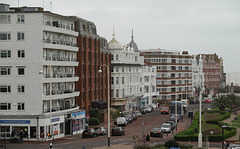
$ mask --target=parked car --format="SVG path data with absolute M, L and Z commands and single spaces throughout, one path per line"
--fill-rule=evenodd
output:
M 171 133 L 171 125 L 167 123 L 163 123 L 161 127 L 162 132 L 165 133 Z
M 146 112 L 144 108 L 140 108 L 141 115 L 142 114 L 146 114 Z
M 85 129 L 82 134 L 82 138 L 89 138 L 92 137 L 90 138 L 97 137 L 97 133 L 93 130 L 95 129 Z
M 123 127 L 113 127 L 112 130 L 112 136 L 117 135 L 122 135 L 120 136 L 125 135 L 125 131 Z
M 106 135 L 107 133 L 107 132 L 106 128 L 102 127 L 95 127 L 94 129 L 98 136 L 99 135 Z
M 128 123 L 124 117 L 118 117 L 117 120 L 117 125 L 119 126 L 120 125 L 127 126 L 128 124 Z
M 131 115 L 135 121 L 137 119 L 137 115 L 134 111 Z
M 174 121 L 167 121 L 166 123 L 171 125 L 171 129 L 172 131 L 176 128 L 175 127 L 174 123 L 175 125 Z
M 152 106 L 155 110 L 157 108 L 157 104 L 153 103 Z
M 143 109 L 147 112 L 145 113 L 151 113 L 152 111 L 152 107 L 151 106 L 147 106 Z
M 135 111 L 135 112 L 137 115 L 137 117 L 141 117 L 142 115 L 143 114 L 139 111 Z
M 133 117 L 129 115 L 127 115 L 124 117 L 128 123 L 129 124 L 133 121 Z
M 169 114 L 169 108 L 167 107 L 162 107 L 161 112 L 161 114 Z
M 176 117 L 177 116 L 173 115 L 171 117 L 170 115 L 169 121 L 174 121 L 175 123 L 176 119 Z M 180 118 L 178 115 L 177 118 L 177 122 L 179 122 Z
M 153 128 L 150 132 L 150 137 L 161 137 L 162 139 L 163 135 L 163 131 L 162 133 L 161 128 Z

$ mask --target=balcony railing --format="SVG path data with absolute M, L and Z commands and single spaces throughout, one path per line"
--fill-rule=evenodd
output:
M 75 31 L 75 28 L 72 26 L 64 24 L 62 24 L 57 21 L 49 22 L 51 21 L 44 21 L 43 24 L 49 26 L 58 27 L 56 28 L 61 28 L 69 30 Z
M 46 43 L 50 43 L 54 44 L 65 45 L 70 46 L 77 47 L 77 44 L 71 42 L 63 41 L 59 39 L 60 40 L 52 40 L 48 38 L 49 39 L 43 39 L 43 42 Z
M 75 74 L 53 74 L 52 73 L 51 78 L 66 78 L 79 77 L 79 75 Z M 48 74 L 44 74 L 43 77 L 46 78 L 50 78 L 50 75 Z
M 43 59 L 49 61 L 66 61 L 73 62 L 77 62 L 77 59 L 75 58 L 70 58 L 56 57 L 50 57 L 44 56 Z
M 67 94 L 76 92 L 79 90 L 73 90 L 70 89 L 66 90 L 60 90 L 56 91 L 52 90 L 52 95 L 54 95 Z M 47 96 L 50 95 L 50 91 L 43 91 L 43 94 Z
M 52 112 L 54 112 L 66 110 L 73 108 L 79 107 L 78 106 L 78 104 L 77 104 L 70 106 L 66 106 L 54 107 L 52 108 Z M 45 109 L 44 108 L 43 113 L 47 113 L 50 112 L 50 107 L 49 109 Z

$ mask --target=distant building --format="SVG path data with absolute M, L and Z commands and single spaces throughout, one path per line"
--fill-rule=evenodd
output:
M 144 106 L 152 104 L 153 99 L 156 95 L 156 80 L 155 82 L 156 75 L 156 71 L 154 67 L 144 66 L 144 58 L 141 56 L 137 46 L 133 39 L 133 35 L 131 42 L 127 45 L 122 46 L 115 38 L 115 34 L 113 34 L 112 40 L 108 43 L 108 47 L 112 55 L 111 60 L 111 67 L 112 65 L 111 74 L 112 78 L 111 80 L 112 88 L 111 95 L 112 97 L 111 106 L 122 111 L 126 111 L 128 112 Z
M 193 55 L 192 58 L 192 85 L 193 97 L 198 97 L 200 92 L 200 89 L 204 89 L 202 88 L 206 85 L 204 85 L 205 80 L 204 82 L 203 64 L 203 61 L 201 56 L 199 56 Z
M 199 54 L 202 56 L 203 60 L 203 71 L 205 79 L 205 93 L 206 95 L 210 94 L 213 95 L 217 95 L 219 94 L 219 90 L 221 86 L 221 77 L 223 77 L 223 75 L 221 71 L 223 71 L 222 66 L 223 62 L 221 57 L 220 59 L 216 53 L 213 54 Z
M 177 100 L 186 99 L 192 97 L 192 58 L 188 53 L 187 51 L 183 51 L 182 53 L 179 51 L 160 49 L 151 49 L 147 50 L 141 50 L 141 55 L 144 56 L 144 63 L 149 66 L 156 66 L 157 70 L 156 82 L 157 86 L 157 93 L 160 93 L 159 94 L 156 99 L 161 100 L 169 100 L 169 101 L 177 99 Z

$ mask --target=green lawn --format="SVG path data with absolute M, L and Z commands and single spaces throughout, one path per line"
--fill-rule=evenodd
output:
M 240 124 L 232 124 L 232 126 L 236 127 L 240 127 Z

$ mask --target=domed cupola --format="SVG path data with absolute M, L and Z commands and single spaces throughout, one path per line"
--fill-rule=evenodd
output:
M 115 49 L 123 49 L 121 43 L 116 40 L 115 38 L 114 29 L 113 30 L 113 36 L 112 40 L 108 43 L 108 47 L 110 50 Z
M 133 48 L 135 52 L 140 52 L 138 49 L 138 47 L 136 43 L 134 42 L 133 37 L 134 39 L 133 32 L 133 28 L 132 30 L 132 38 L 131 36 L 132 39 L 130 43 L 129 42 L 129 47 Z

